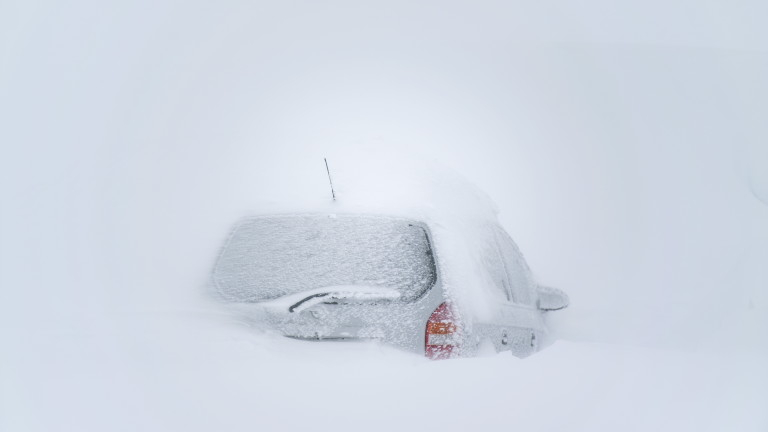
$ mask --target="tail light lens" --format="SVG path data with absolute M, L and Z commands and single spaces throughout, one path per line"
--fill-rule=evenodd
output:
M 455 310 L 448 302 L 444 302 L 432 313 L 427 323 L 425 337 L 425 353 L 428 358 L 433 359 L 445 359 L 457 357 L 459 355 L 460 343 L 460 328 Z

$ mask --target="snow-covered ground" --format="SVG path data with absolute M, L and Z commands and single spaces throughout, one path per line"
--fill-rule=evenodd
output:
M 470 429 L 768 431 L 768 171 L 768 39 L 766 2 L 563 2 L 528 4 L 501 2 L 251 2 L 229 0 L 222 2 L 0 2 L 0 430 L 466 430 Z M 456 170 L 495 200 L 502 223 L 519 245 L 539 281 L 566 290 L 572 307 L 552 316 L 555 343 L 529 359 L 488 353 L 480 358 L 435 362 L 375 344 L 297 342 L 262 333 L 205 298 L 202 292 L 215 256 L 233 221 L 252 213 L 327 205 L 329 194 L 322 157 L 328 157 L 340 197 L 389 206 L 411 191 L 403 175 L 424 160 Z M 388 179 L 361 196 L 359 179 L 375 175 Z

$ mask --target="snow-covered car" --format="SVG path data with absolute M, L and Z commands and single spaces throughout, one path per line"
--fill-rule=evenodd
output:
M 442 240 L 443 227 L 419 220 L 385 215 L 315 213 L 249 217 L 236 224 L 219 255 L 212 272 L 211 285 L 220 299 L 242 309 L 246 314 L 288 337 L 310 340 L 349 340 L 374 339 L 437 359 L 472 355 L 489 342 L 499 351 L 508 350 L 520 357 L 535 353 L 545 330 L 543 312 L 565 308 L 569 300 L 562 291 L 536 285 L 522 255 L 509 235 L 496 223 L 475 228 L 472 241 L 465 244 L 469 250 Z

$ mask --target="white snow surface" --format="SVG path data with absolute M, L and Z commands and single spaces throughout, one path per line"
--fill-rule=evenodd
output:
M 49 1 L 0 3 L 0 431 L 420 430 L 641 431 L 768 431 L 768 122 L 768 4 L 764 2 L 497 2 L 300 2 Z M 518 244 L 539 283 L 565 290 L 572 301 L 568 309 L 549 314 L 555 343 L 525 360 L 484 350 L 481 357 L 437 362 L 373 343 L 312 343 L 286 339 L 253 327 L 207 297 L 204 289 L 220 247 L 235 222 L 250 215 L 309 211 L 382 213 L 427 219 L 441 229 L 466 280 L 484 276 L 472 273 L 471 231 L 497 218 Z M 322 157 L 327 157 L 339 201 L 332 203 Z M 481 313 L 482 300 L 466 299 Z

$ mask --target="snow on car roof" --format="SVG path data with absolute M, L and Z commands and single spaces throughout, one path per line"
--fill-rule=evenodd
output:
M 329 186 L 326 196 L 301 200 L 301 205 L 290 199 L 260 204 L 249 216 L 284 214 L 304 214 L 308 213 L 384 215 L 406 218 L 422 222 L 429 227 L 445 291 L 456 303 L 461 313 L 487 318 L 491 315 L 500 294 L 492 289 L 493 283 L 484 258 L 489 242 L 493 242 L 493 227 L 498 225 L 497 208 L 494 202 L 482 191 L 458 174 L 432 161 L 421 161 L 404 164 L 400 160 L 389 164 L 378 159 L 368 165 L 363 157 L 337 162 L 329 158 L 330 170 L 337 199 L 333 202 Z M 323 174 L 318 181 L 328 182 L 323 166 Z

